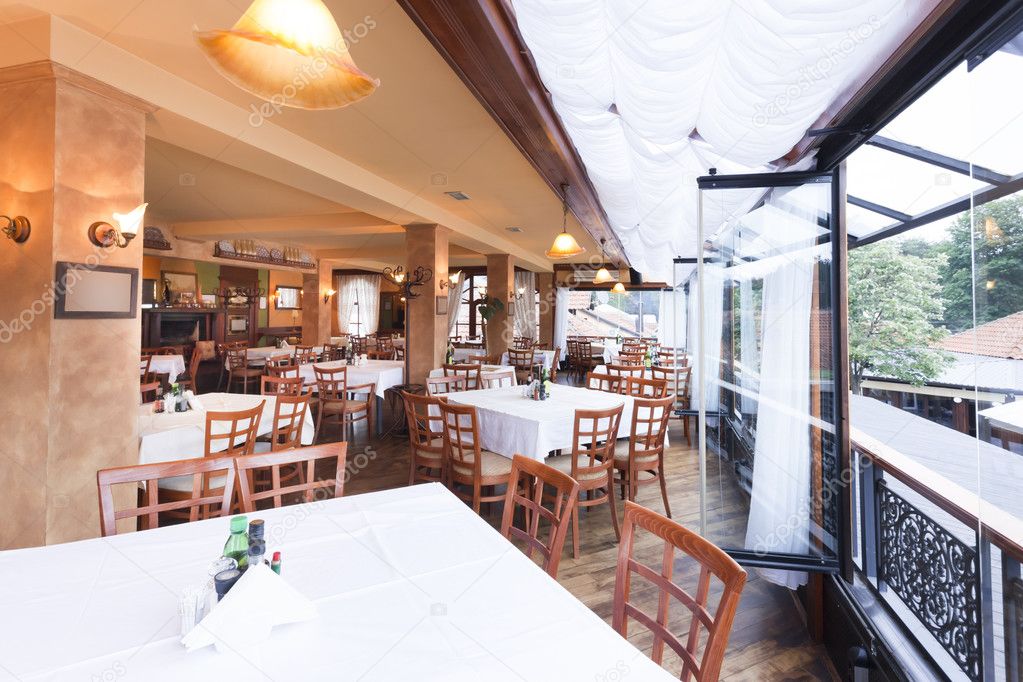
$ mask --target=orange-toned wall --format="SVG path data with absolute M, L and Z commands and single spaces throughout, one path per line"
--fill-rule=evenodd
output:
M 296 272 L 271 270 L 269 274 L 268 307 L 269 305 L 268 326 L 272 327 L 298 325 L 302 325 L 302 310 L 277 310 L 272 298 L 278 286 L 285 286 L 303 288 L 303 273 Z

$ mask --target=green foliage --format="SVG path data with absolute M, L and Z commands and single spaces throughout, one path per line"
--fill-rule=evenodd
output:
M 942 351 L 930 347 L 946 336 L 948 331 L 937 324 L 944 314 L 939 275 L 946 262 L 943 253 L 925 257 L 903 254 L 898 243 L 882 242 L 850 251 L 849 259 L 849 347 L 853 390 L 859 394 L 862 377 L 866 374 L 890 377 L 919 386 L 938 375 L 952 359 Z
M 504 309 L 504 303 L 498 298 L 487 295 L 484 295 L 478 299 L 479 301 L 477 310 L 484 321 L 488 321 L 497 313 Z
M 976 295 L 976 326 L 1023 310 L 1023 196 L 1015 196 L 980 206 L 959 216 L 950 228 L 950 240 L 943 248 L 948 263 L 942 268 L 943 294 L 945 305 L 945 321 L 948 328 L 954 332 L 973 328 L 974 295 Z

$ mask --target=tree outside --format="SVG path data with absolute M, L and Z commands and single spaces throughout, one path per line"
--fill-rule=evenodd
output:
M 852 390 L 859 395 L 863 376 L 867 374 L 894 378 L 915 385 L 921 385 L 937 376 L 951 361 L 949 354 L 931 347 L 949 333 L 940 324 L 945 313 L 940 278 L 946 264 L 946 256 L 940 253 L 928 256 L 909 255 L 893 242 L 883 242 L 852 250 L 849 255 L 849 337 Z M 917 252 L 918 244 L 912 243 L 911 248 Z
M 938 247 L 948 258 L 940 273 L 943 282 L 942 293 L 945 304 L 944 318 L 948 329 L 956 333 L 1023 310 L 1023 196 L 1015 196 L 976 207 L 966 212 L 957 217 L 949 230 L 950 240 Z M 974 322 L 974 296 L 976 296 L 976 322 Z

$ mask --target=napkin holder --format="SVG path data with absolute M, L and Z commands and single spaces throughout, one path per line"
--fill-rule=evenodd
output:
M 311 601 L 288 584 L 263 563 L 249 568 L 232 588 L 200 622 L 181 639 L 182 643 L 189 652 L 213 645 L 220 653 L 250 649 L 268 639 L 274 626 L 309 620 L 316 616 L 316 607 Z

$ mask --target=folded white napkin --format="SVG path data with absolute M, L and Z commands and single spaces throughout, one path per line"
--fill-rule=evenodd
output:
M 280 349 L 281 348 L 282 350 L 291 348 L 290 347 L 290 346 L 287 341 L 288 340 L 282 340 Z
M 194 410 L 203 410 L 204 407 L 198 396 L 193 393 L 191 390 L 185 392 L 185 397 L 190 408 Z
M 219 652 L 245 650 L 266 640 L 274 626 L 308 620 L 316 617 L 316 606 L 265 565 L 261 564 L 248 569 L 226 595 L 200 623 L 181 639 L 188 652 L 214 644 Z

